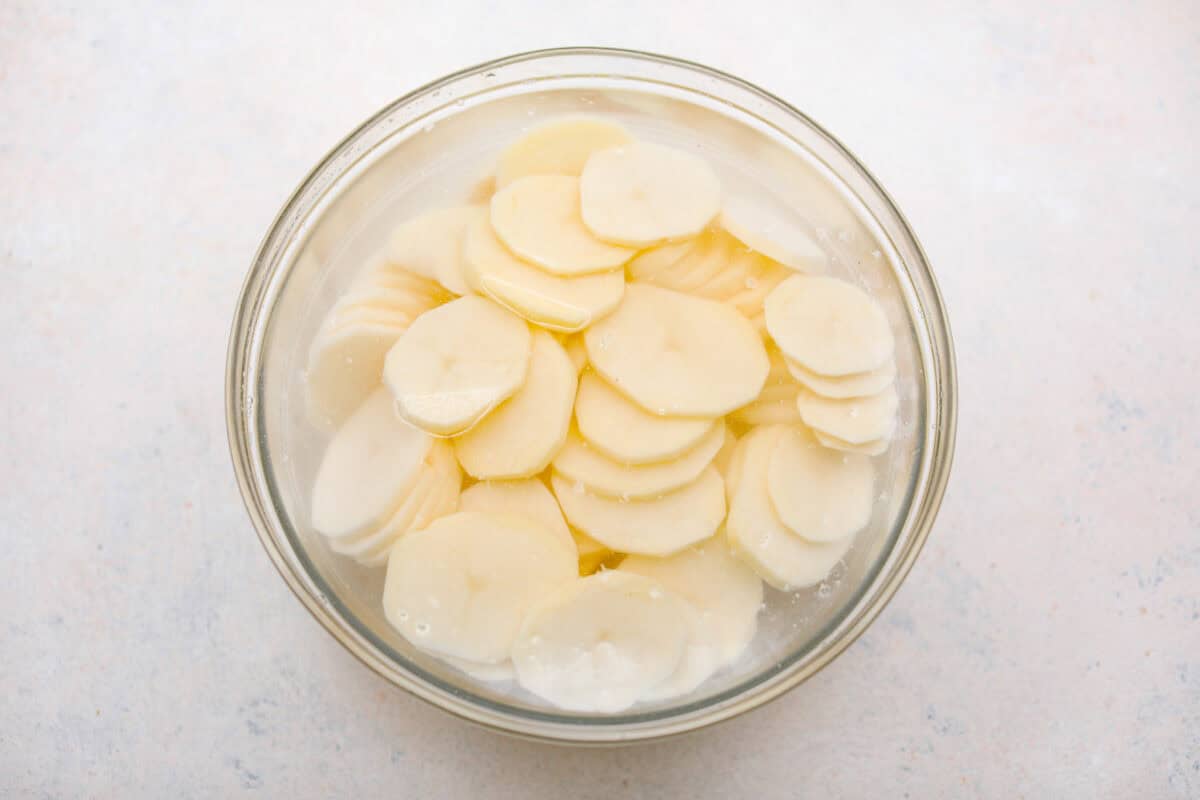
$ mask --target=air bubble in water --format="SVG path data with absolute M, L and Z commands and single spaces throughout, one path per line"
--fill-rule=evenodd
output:
M 818 588 L 817 593 L 819 597 L 824 598 L 828 598 L 832 592 L 832 588 L 829 584 L 822 582 Z
M 415 632 L 421 636 L 425 636 L 429 634 L 431 630 L 431 626 L 426 622 L 420 622 L 415 625 Z

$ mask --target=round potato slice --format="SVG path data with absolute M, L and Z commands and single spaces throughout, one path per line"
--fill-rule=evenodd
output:
M 570 523 L 614 551 L 661 556 L 669 555 L 712 536 L 724 520 L 725 510 L 724 484 L 716 469 L 710 466 L 692 483 L 655 499 L 623 502 L 616 499 L 591 494 L 560 474 L 553 475 L 552 485 L 561 507 Z
M 687 635 L 685 647 L 677 668 L 667 679 L 643 693 L 638 700 L 648 702 L 657 702 L 682 696 L 694 690 L 715 671 L 718 665 L 718 653 L 705 622 L 698 611 L 685 601 L 680 604 Z
M 425 651 L 489 665 L 507 660 L 521 622 L 535 601 L 575 578 L 577 565 L 554 536 L 521 517 L 478 512 L 460 512 L 440 518 L 424 530 L 402 536 L 390 553 L 383 595 L 385 617 L 405 638 Z
M 556 499 L 542 481 L 536 478 L 512 481 L 483 481 L 475 484 L 462 493 L 459 503 L 459 510 L 489 512 L 526 517 L 547 530 L 569 551 L 573 559 L 577 559 L 579 555 L 577 546 Z
M 526 319 L 545 328 L 569 333 L 582 330 L 617 307 L 625 289 L 624 273 L 620 270 L 568 278 L 552 275 L 517 258 L 499 241 L 486 217 L 480 216 L 469 226 L 464 251 L 467 279 L 470 286 Z
M 889 359 L 883 366 L 871 371 L 836 377 L 823 376 L 809 370 L 798 362 L 788 361 L 788 368 L 797 381 L 816 394 L 833 399 L 844 399 L 871 395 L 881 392 L 891 384 L 896 374 L 895 359 Z
M 530 175 L 556 175 L 579 176 L 588 158 L 593 152 L 629 142 L 632 138 L 625 129 L 614 123 L 599 119 L 586 117 L 568 117 L 549 122 L 531 130 L 515 142 L 501 155 L 496 175 L 496 185 L 501 188 L 519 178 Z
M 631 573 L 607 571 L 560 586 L 530 611 L 513 645 L 512 656 L 519 684 L 536 695 L 566 710 L 612 713 L 623 710 L 673 675 L 682 660 L 690 631 L 685 604 L 653 581 Z
M 731 413 L 729 417 L 730 421 L 744 425 L 793 424 L 801 421 L 796 403 L 800 388 L 791 376 L 781 353 L 773 347 L 767 349 L 770 366 L 767 381 L 759 395 L 753 402 Z
M 592 233 L 606 241 L 639 247 L 696 235 L 712 221 L 720 209 L 720 182 L 710 166 L 701 158 L 677 149 L 644 142 L 634 142 L 595 152 L 587 161 L 580 179 L 582 221 Z
M 468 223 L 480 212 L 476 206 L 460 206 L 429 211 L 401 224 L 390 237 L 387 253 L 392 262 L 423 277 L 436 281 L 458 296 L 466 294 L 470 291 L 462 275 L 462 245 Z
M 885 315 L 876 302 L 862 290 L 845 281 L 832 278 L 796 275 L 783 282 L 768 295 L 764 304 L 767 329 L 775 342 L 788 358 L 821 375 L 842 376 L 874 370 L 882 366 L 892 357 L 894 346 L 893 335 Z
M 780 520 L 773 507 L 768 493 L 767 474 L 771 451 L 788 428 L 781 426 L 764 426 L 753 430 L 738 443 L 743 452 L 741 467 L 727 521 L 727 537 L 733 551 L 769 584 L 785 592 L 813 585 L 824 579 L 850 548 L 854 538 L 849 536 L 832 542 L 811 542 L 795 534 Z
M 657 416 L 648 412 L 619 393 L 594 373 L 588 372 L 581 377 L 575 404 L 575 415 L 579 432 L 588 443 L 612 460 L 627 464 L 642 464 L 668 460 L 695 446 L 715 424 L 711 419 Z
M 757 626 L 757 618 L 763 598 L 762 582 L 754 572 L 732 555 L 725 541 L 719 538 L 695 546 L 667 558 L 632 555 L 623 561 L 618 570 L 642 575 L 659 583 L 688 603 L 700 613 L 704 637 L 715 645 L 718 668 L 736 661 L 754 637 Z
M 429 436 L 404 424 L 396 415 L 391 398 L 386 390 L 378 389 L 355 411 L 338 431 L 326 449 L 317 472 L 312 493 L 312 524 L 317 531 L 330 538 L 352 536 L 384 522 L 400 504 L 406 492 L 412 485 L 434 442 Z
M 384 361 L 387 353 L 402 334 L 405 329 L 377 324 L 354 324 L 319 332 L 312 345 L 305 374 L 308 403 L 315 419 L 329 425 L 337 425 L 346 419 L 373 391 L 381 386 Z
M 705 231 L 695 238 L 679 244 L 667 244 L 645 252 L 632 261 L 628 267 L 629 276 L 634 280 L 652 284 L 679 292 L 696 293 L 727 270 L 735 258 L 736 240 L 720 230 Z M 683 252 L 673 258 L 669 255 L 680 248 L 685 248 Z
M 398 412 L 413 425 L 436 435 L 457 435 L 476 424 L 482 417 L 514 393 L 524 383 L 530 359 L 531 333 L 525 322 L 484 298 L 471 295 L 460 298 L 426 313 L 416 320 L 388 352 L 384 366 L 384 380 L 395 398 Z
M 575 369 L 564 349 L 551 333 L 538 330 L 533 333 L 528 372 L 524 383 L 516 392 L 470 430 L 454 439 L 455 452 L 464 469 L 475 478 L 482 480 L 523 478 L 535 475 L 545 469 L 567 437 L 577 382 Z
M 770 455 L 767 476 L 769 497 L 780 520 L 793 532 L 812 542 L 828 542 L 854 535 L 870 521 L 874 499 L 874 470 L 868 457 L 858 454 L 844 453 L 824 448 L 807 433 L 791 427 L 781 435 Z
M 822 446 L 835 450 L 854 453 L 858 453 L 869 456 L 877 456 L 887 451 L 891 439 L 879 439 L 859 444 L 853 444 L 817 430 L 813 430 L 814 436 Z
M 534 175 L 515 180 L 497 193 L 491 200 L 491 223 L 497 236 L 514 254 L 554 274 L 569 277 L 611 270 L 623 266 L 635 253 L 634 249 L 600 241 L 585 228 L 580 217 L 579 200 L 579 178 L 554 175 Z
M 801 391 L 797 399 L 797 407 L 805 425 L 851 444 L 865 444 L 872 441 L 890 439 L 895 429 L 898 397 L 893 387 L 889 386 L 883 391 L 871 396 L 838 400 L 825 398 L 808 391 Z
M 742 195 L 726 198 L 720 217 L 720 223 L 727 231 L 748 247 L 792 269 L 811 274 L 821 274 L 827 271 L 828 256 L 813 237 L 795 222 L 788 220 L 776 205 Z
M 579 481 L 592 492 L 624 500 L 655 498 L 682 487 L 696 479 L 711 462 L 724 441 L 724 423 L 719 421 L 693 448 L 670 461 L 641 465 L 624 465 L 611 460 L 592 448 L 573 430 L 568 436 L 567 442 L 554 459 L 553 464 L 555 471 L 572 481 Z
M 770 366 L 761 338 L 747 320 L 727 305 L 647 285 L 631 284 L 616 311 L 587 330 L 584 337 L 590 363 L 609 383 L 645 409 L 657 415 L 719 417 L 754 400 L 764 385 Z

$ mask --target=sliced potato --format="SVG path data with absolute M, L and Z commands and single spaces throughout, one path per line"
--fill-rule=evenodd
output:
M 835 377 L 823 376 L 811 371 L 798 362 L 789 361 L 788 368 L 797 381 L 816 394 L 833 399 L 844 399 L 867 396 L 881 392 L 891 384 L 896 374 L 895 359 L 889 359 L 883 366 L 867 372 Z
M 580 176 L 588 158 L 593 152 L 629 142 L 631 138 L 627 131 L 617 124 L 600 119 L 584 117 L 569 117 L 554 120 L 534 128 L 515 142 L 501 155 L 496 175 L 496 185 L 502 188 L 518 178 L 530 175 L 557 175 Z
M 479 212 L 476 207 L 463 206 L 440 209 L 424 213 L 400 225 L 392 235 L 387 249 L 390 261 L 418 275 L 437 282 L 456 295 L 467 294 L 469 290 L 462 276 L 462 245 L 468 223 Z
M 898 396 L 893 387 L 889 386 L 882 392 L 871 396 L 838 400 L 822 397 L 808 391 L 801 391 L 797 400 L 797 407 L 805 424 L 828 435 L 848 443 L 859 445 L 878 440 L 890 440 L 895 428 L 898 403 Z
M 845 281 L 832 278 L 796 275 L 783 282 L 768 295 L 764 304 L 767 328 L 772 338 L 787 357 L 819 375 L 842 376 L 875 370 L 891 359 L 894 347 L 893 335 L 886 317 L 876 302 L 862 290 Z
M 625 464 L 642 464 L 668 460 L 693 447 L 714 425 L 713 419 L 659 416 L 648 412 L 619 393 L 593 372 L 582 375 L 575 403 L 576 422 L 580 433 L 587 442 L 609 458 Z
M 796 222 L 788 219 L 776 205 L 743 195 L 726 197 L 720 217 L 721 225 L 731 234 L 747 246 L 792 269 L 811 274 L 822 274 L 828 270 L 828 256 L 815 239 Z
M 527 517 L 554 535 L 568 550 L 574 559 L 579 557 L 578 548 L 555 497 L 541 480 L 532 478 L 512 481 L 484 481 L 474 484 L 462 493 L 459 503 L 459 510 L 489 512 Z
M 817 441 L 823 446 L 835 450 L 872 456 L 882 455 L 888 449 L 891 439 L 879 439 L 859 444 L 853 444 L 815 429 L 813 433 Z
M 874 470 L 868 457 L 859 454 L 838 452 L 821 446 L 809 433 L 791 427 L 781 435 L 770 455 L 767 476 L 769 498 L 780 520 L 791 530 L 809 541 L 826 542 L 852 536 L 866 526 L 871 516 L 874 498 Z

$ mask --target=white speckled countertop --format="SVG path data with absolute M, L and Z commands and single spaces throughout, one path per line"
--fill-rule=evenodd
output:
M 0 609 L 0 797 L 627 797 L 1200 798 L 1200 146 L 1200 7 L 1194 3 L 1032 2 L 845 4 L 638 2 L 538 9 L 538 3 L 6 2 L 0 5 L 0 381 Z M 261 551 L 236 491 L 226 447 L 222 387 L 227 327 L 248 260 L 280 203 L 326 148 L 388 100 L 451 69 L 509 52 L 568 43 L 614 44 L 669 52 L 738 73 L 794 102 L 843 139 L 887 186 L 922 238 L 942 283 L 957 338 L 961 399 L 957 462 L 939 522 L 908 583 L 864 637 L 814 680 L 758 712 L 680 740 L 606 752 L 555 749 L 501 737 L 463 724 L 386 685 L 346 654 L 294 600 Z

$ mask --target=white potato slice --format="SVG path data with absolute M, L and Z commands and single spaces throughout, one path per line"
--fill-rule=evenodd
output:
M 579 553 L 578 567 L 580 576 L 588 576 L 600 569 L 603 564 L 614 556 L 614 552 L 599 542 L 575 528 L 571 528 L 571 533 Z
M 680 603 L 684 625 L 687 631 L 687 638 L 683 653 L 676 669 L 667 679 L 644 692 L 638 700 L 647 702 L 658 702 L 686 695 L 706 680 L 718 668 L 718 651 L 705 622 L 698 611 L 685 601 Z
M 623 710 L 674 674 L 684 654 L 689 634 L 686 604 L 649 579 L 630 573 L 607 571 L 565 584 L 535 605 L 526 618 L 511 650 L 519 684 L 534 694 L 566 710 L 613 713 Z
M 859 454 L 838 452 L 823 447 L 802 429 L 790 428 L 781 435 L 769 458 L 767 481 L 769 497 L 780 520 L 797 535 L 814 542 L 832 541 L 854 535 L 870 521 L 874 499 L 874 470 L 868 457 Z
M 468 295 L 426 313 L 416 320 L 389 351 L 384 364 L 384 380 L 396 400 L 398 412 L 413 425 L 436 435 L 454 435 L 469 429 L 490 411 L 510 396 L 524 383 L 530 358 L 531 333 L 525 322 L 484 298 Z
M 767 328 L 773 339 L 786 356 L 812 371 L 825 376 L 841 376 L 870 371 L 882 366 L 892 357 L 894 346 L 893 335 L 885 315 L 877 303 L 863 290 L 845 281 L 833 278 L 795 275 L 776 287 L 766 298 L 764 305 Z
M 472 428 L 454 439 L 455 452 L 464 469 L 475 478 L 482 480 L 525 478 L 543 471 L 566 439 L 577 385 L 575 369 L 561 344 L 549 332 L 534 330 L 527 377 L 516 392 Z
M 358 324 L 318 333 L 312 345 L 305 374 L 308 403 L 315 417 L 330 425 L 337 425 L 347 418 L 373 391 L 381 386 L 384 361 L 387 353 L 402 334 L 404 329 L 380 325 Z
M 735 256 L 736 240 L 720 230 L 707 230 L 695 238 L 679 244 L 667 244 L 641 254 L 628 265 L 627 271 L 633 280 L 652 284 L 679 292 L 690 293 L 696 292 L 727 270 Z M 669 254 L 679 248 L 684 248 L 684 252 L 672 258 Z
M 854 538 L 849 536 L 833 542 L 811 542 L 795 534 L 779 519 L 770 500 L 767 483 L 767 473 L 772 450 L 788 428 L 781 426 L 764 426 L 753 430 L 739 442 L 739 448 L 744 448 L 741 469 L 726 525 L 727 538 L 733 551 L 768 583 L 778 589 L 788 591 L 813 585 L 824 579 L 850 548 Z
M 568 436 L 567 442 L 552 462 L 556 472 L 572 481 L 578 481 L 593 492 L 624 500 L 655 498 L 679 488 L 695 480 L 711 462 L 724 440 L 724 423 L 720 421 L 691 449 L 670 461 L 641 465 L 626 465 L 613 461 L 589 446 L 573 429 Z
M 469 289 L 462 275 L 462 245 L 468 223 L 480 212 L 477 206 L 460 206 L 434 210 L 422 214 L 401 224 L 390 237 L 387 252 L 390 261 L 425 278 L 436 281 L 454 294 L 463 295 L 468 293 Z
M 724 520 L 726 510 L 723 481 L 715 468 L 710 466 L 692 483 L 654 499 L 625 501 L 592 494 L 560 474 L 553 475 L 551 486 L 569 523 L 615 551 L 661 556 L 669 555 L 712 536 Z
M 383 523 L 401 503 L 406 492 L 416 479 L 420 468 L 433 443 L 429 436 L 406 425 L 396 416 L 391 398 L 385 389 L 377 389 L 341 426 L 326 449 L 317 472 L 312 493 L 312 524 L 317 531 L 330 538 L 352 536 Z
M 515 670 L 510 659 L 496 663 L 480 663 L 443 655 L 439 658 L 475 679 L 490 682 L 508 682 L 515 681 Z
M 631 279 L 649 282 L 654 282 L 653 278 L 674 265 L 689 252 L 704 236 L 693 239 L 659 245 L 642 251 L 627 263 L 626 269 Z
M 569 333 L 582 330 L 617 307 L 625 289 L 624 273 L 620 270 L 568 278 L 552 275 L 515 257 L 496 237 L 488 220 L 481 216 L 469 225 L 464 252 L 467 279 L 470 286 L 531 322 L 550 329 Z
M 531 130 L 511 145 L 500 157 L 496 175 L 496 185 L 502 188 L 518 178 L 530 175 L 558 175 L 579 176 L 588 158 L 593 152 L 629 142 L 632 136 L 618 124 L 595 118 L 583 117 L 565 117 L 539 126 Z
M 619 244 L 643 247 L 669 240 L 685 238 L 699 233 L 716 217 L 720 207 L 720 182 L 712 168 L 701 158 L 685 151 L 646 142 L 633 142 L 592 153 L 580 177 L 581 210 L 584 225 L 599 238 Z
M 787 219 L 782 211 L 774 205 L 742 195 L 726 197 L 721 213 L 720 224 L 731 234 L 748 247 L 792 269 L 811 274 L 822 274 L 828 270 L 828 256 L 815 239 L 796 223 Z
M 824 376 L 813 372 L 798 362 L 788 361 L 788 368 L 795 379 L 816 394 L 833 399 L 844 399 L 871 395 L 881 392 L 892 383 L 896 374 L 896 367 L 894 359 L 889 359 L 883 366 L 867 372 L 835 377 Z
M 635 249 L 603 242 L 591 234 L 580 219 L 579 196 L 579 178 L 554 175 L 534 175 L 517 179 L 499 191 L 490 201 L 491 223 L 498 238 L 516 255 L 554 274 L 569 277 L 611 270 L 622 266 L 635 254 Z
M 813 433 L 819 443 L 823 446 L 832 449 L 852 453 L 858 453 L 869 456 L 877 456 L 887 451 L 891 439 L 879 439 L 859 444 L 853 444 L 815 429 Z
M 424 529 L 435 519 L 455 510 L 461 487 L 461 473 L 450 445 L 442 440 L 435 440 L 423 460 L 416 477 L 396 511 L 380 526 L 369 529 L 359 536 L 331 540 L 331 549 L 369 566 L 381 565 L 386 562 L 387 553 L 396 540 L 410 531 Z
M 585 339 L 590 363 L 609 383 L 645 409 L 659 415 L 714 417 L 723 415 L 755 399 L 763 387 L 770 365 L 761 339 L 746 319 L 727 305 L 652 286 L 631 283 L 618 310 L 586 330 Z
M 390 553 L 383 595 L 383 605 L 387 621 L 414 645 L 433 653 L 485 664 L 501 663 L 509 658 L 513 640 L 533 602 L 576 576 L 576 563 L 557 539 L 525 518 L 482 512 L 458 512 L 438 519 L 425 529 L 402 536 Z
M 577 375 L 581 373 L 587 365 L 587 358 L 586 347 L 583 340 L 582 335 L 575 334 L 563 337 L 562 342 L 567 354 L 575 368 Z
M 474 484 L 462 493 L 459 502 L 459 510 L 490 512 L 526 517 L 547 530 L 566 548 L 574 560 L 579 557 L 578 548 L 557 501 L 551 492 L 541 480 L 533 478 L 513 481 L 485 481 Z
M 731 413 L 729 417 L 730 421 L 744 425 L 793 424 L 801 421 L 796 402 L 800 387 L 791 376 L 783 356 L 775 347 L 768 347 L 767 351 L 770 367 L 766 383 L 756 399 L 749 404 Z
M 895 429 L 898 398 L 896 391 L 891 385 L 883 391 L 871 396 L 837 400 L 823 397 L 808 391 L 801 391 L 797 399 L 797 407 L 805 425 L 851 444 L 863 444 L 881 439 L 890 439 Z
M 661 584 L 687 602 L 700 613 L 705 638 L 714 643 L 717 654 L 717 669 L 737 660 L 754 637 L 757 627 L 757 618 L 763 598 L 762 582 L 754 572 L 733 556 L 723 538 L 719 537 L 666 558 L 632 555 L 623 561 L 618 570 L 642 575 Z
M 588 443 L 607 457 L 624 464 L 642 464 L 668 460 L 695 446 L 714 425 L 713 419 L 657 416 L 645 410 L 618 392 L 593 372 L 581 376 L 575 403 L 575 415 L 579 432 Z

